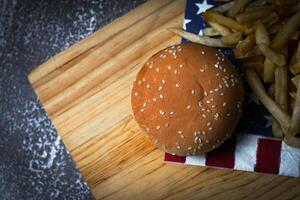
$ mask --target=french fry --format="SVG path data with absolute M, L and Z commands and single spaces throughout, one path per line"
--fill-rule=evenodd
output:
M 252 1 L 252 2 L 248 4 L 248 7 L 258 7 L 266 5 L 268 2 L 268 0 L 254 0 L 256 1 Z
M 295 135 L 300 134 L 300 81 L 298 81 L 298 87 L 295 99 L 295 104 L 293 108 L 293 111 L 291 121 L 291 125 L 289 130 L 288 135 L 293 136 L 297 136 Z
M 300 26 L 300 11 L 297 12 L 297 13 L 292 16 L 284 26 L 282 30 L 276 34 L 276 35 L 272 42 L 271 46 L 273 49 L 278 51 L 282 49 L 283 47 L 287 45 L 288 40 L 295 34 Z
M 236 33 L 231 33 L 226 35 L 226 36 L 221 37 L 221 40 L 223 44 L 228 45 L 232 45 L 236 44 L 240 39 L 241 41 L 242 35 L 242 33 L 238 32 L 234 32 Z
M 284 142 L 288 145 L 295 147 L 300 148 L 300 138 L 298 137 L 293 136 L 285 135 L 284 140 Z
M 274 80 L 274 74 L 275 68 L 275 64 L 272 62 L 267 58 L 265 58 L 264 62 L 263 75 L 263 79 L 265 83 L 272 83 Z
M 279 138 L 283 138 L 284 134 L 277 120 L 273 117 L 272 118 L 272 132 L 274 137 Z
M 206 21 L 214 22 L 220 24 L 229 28 L 236 31 L 240 32 L 244 32 L 245 30 L 245 28 L 239 23 L 235 20 L 231 18 L 224 16 L 221 14 L 217 12 L 212 10 L 207 10 L 203 15 Z
M 171 28 L 168 29 L 168 30 L 182 37 L 191 41 L 192 42 L 201 44 L 213 47 L 215 47 L 230 48 L 234 46 L 232 46 L 223 44 L 221 40 L 220 39 L 212 38 L 205 36 L 201 36 L 191 33 L 185 31 L 181 29 Z
M 269 45 L 270 43 L 268 32 L 265 26 L 262 22 L 258 22 L 256 25 L 255 34 L 256 43 L 259 44 L 264 44 Z
M 272 25 L 279 21 L 280 18 L 279 17 L 277 13 L 273 12 L 271 14 L 266 17 L 262 19 L 260 19 L 261 22 L 266 25 L 266 27 L 270 28 Z
M 288 107 L 287 98 L 287 80 L 288 82 L 287 75 L 287 68 L 284 66 L 277 66 L 275 70 L 275 101 L 278 102 L 278 103 L 284 111 L 287 111 Z
M 230 29 L 229 29 L 226 27 L 217 23 L 212 22 L 208 21 L 207 22 L 208 24 L 220 34 L 220 35 L 225 36 L 231 33 Z
M 224 13 L 231 9 L 234 3 L 234 1 L 229 1 L 231 2 L 228 2 L 220 6 L 213 8 L 213 10 L 221 13 Z
M 296 75 L 296 74 L 300 73 L 300 42 L 299 40 L 297 48 L 292 57 L 290 63 L 289 69 L 292 73 L 292 74 Z
M 284 56 L 280 53 L 276 52 L 269 47 L 268 45 L 264 44 L 258 44 L 259 50 L 270 60 L 275 64 L 279 66 L 281 66 L 285 65 L 285 61 Z
M 290 92 L 289 95 L 291 98 L 295 100 L 296 98 L 296 92 Z
M 236 46 L 235 51 L 236 51 L 238 55 L 244 55 L 252 49 L 254 48 L 255 44 L 255 34 L 251 34 L 247 36 L 246 39 L 239 41 Z
M 240 14 L 235 17 L 238 22 L 240 23 L 255 22 L 255 20 L 257 20 L 267 16 L 271 14 L 271 10 L 267 10 L 261 9 L 262 10 L 257 10 L 249 12 L 245 12 Z
M 236 0 L 234 4 L 230 10 L 228 12 L 228 16 L 233 17 L 240 12 L 242 12 L 246 6 L 247 4 L 251 2 L 251 0 Z
M 279 123 L 284 132 L 288 132 L 287 131 L 291 122 L 291 119 L 289 115 L 275 102 L 269 97 L 265 91 L 263 86 L 259 78 L 253 69 L 246 69 L 245 77 L 252 90 L 254 91 L 262 103 Z
M 248 6 L 245 8 L 245 12 L 248 12 L 260 10 L 271 10 L 272 8 L 272 6 L 268 5 L 263 5 L 259 6 Z
M 220 36 L 220 35 L 215 29 L 211 27 L 206 27 L 208 28 L 204 28 L 203 31 L 203 35 L 206 36 Z
M 255 69 L 255 70 L 262 79 L 263 76 L 263 71 L 264 67 L 263 62 L 257 61 L 250 62 L 252 61 L 248 62 L 243 62 L 243 66 L 246 68 Z
M 269 87 L 267 92 L 270 97 L 274 99 L 275 97 L 275 85 L 273 82 Z
M 298 86 L 298 82 L 300 79 L 300 74 L 295 76 L 291 79 L 291 80 L 295 87 L 297 88 Z

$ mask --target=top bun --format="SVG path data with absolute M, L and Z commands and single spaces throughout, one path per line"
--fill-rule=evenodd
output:
M 185 44 L 175 45 L 162 50 L 151 57 L 140 70 L 133 85 L 131 103 L 134 116 L 140 127 L 151 139 L 159 148 L 171 154 L 181 156 L 201 154 L 213 150 L 222 144 L 226 139 L 230 137 L 241 115 L 242 106 L 244 98 L 244 92 L 239 74 L 230 62 L 224 55 L 213 48 L 197 44 L 189 43 Z

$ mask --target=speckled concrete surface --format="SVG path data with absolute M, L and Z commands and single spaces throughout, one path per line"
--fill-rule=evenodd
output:
M 60 139 L 27 80 L 28 73 L 35 67 L 52 56 L 92 33 L 96 30 L 142 3 L 142 0 L 123 0 L 119 1 L 89 0 L 43 0 L 0 0 L 0 199 L 89 199 L 93 198 L 87 186 Z

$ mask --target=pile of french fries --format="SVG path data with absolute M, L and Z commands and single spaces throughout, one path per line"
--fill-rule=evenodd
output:
M 210 9 L 203 13 L 204 18 L 210 27 L 203 29 L 203 37 L 174 27 L 169 30 L 193 42 L 215 47 L 226 48 L 234 48 L 235 58 L 241 61 L 245 68 L 245 76 L 248 83 L 263 104 L 273 116 L 272 127 L 274 137 L 280 138 L 284 139 L 286 143 L 292 146 L 300 147 L 300 45 L 300 1 L 294 0 L 237 0 L 233 1 L 225 0 L 217 0 L 224 3 L 221 6 Z

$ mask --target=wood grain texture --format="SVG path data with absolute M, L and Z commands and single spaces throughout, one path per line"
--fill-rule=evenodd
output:
M 185 5 L 185 1 L 159 0 L 152 0 L 118 19 L 89 37 L 56 56 L 40 66 L 29 75 L 29 79 L 53 122 L 57 130 L 92 191 L 96 199 L 295 199 L 300 198 L 300 179 L 263 174 L 205 168 L 172 164 L 163 163 L 163 153 L 155 148 L 141 131 L 131 115 L 130 96 L 131 85 L 140 67 L 152 54 L 169 45 L 179 43 L 181 39 L 166 31 L 168 27 L 181 27 Z

